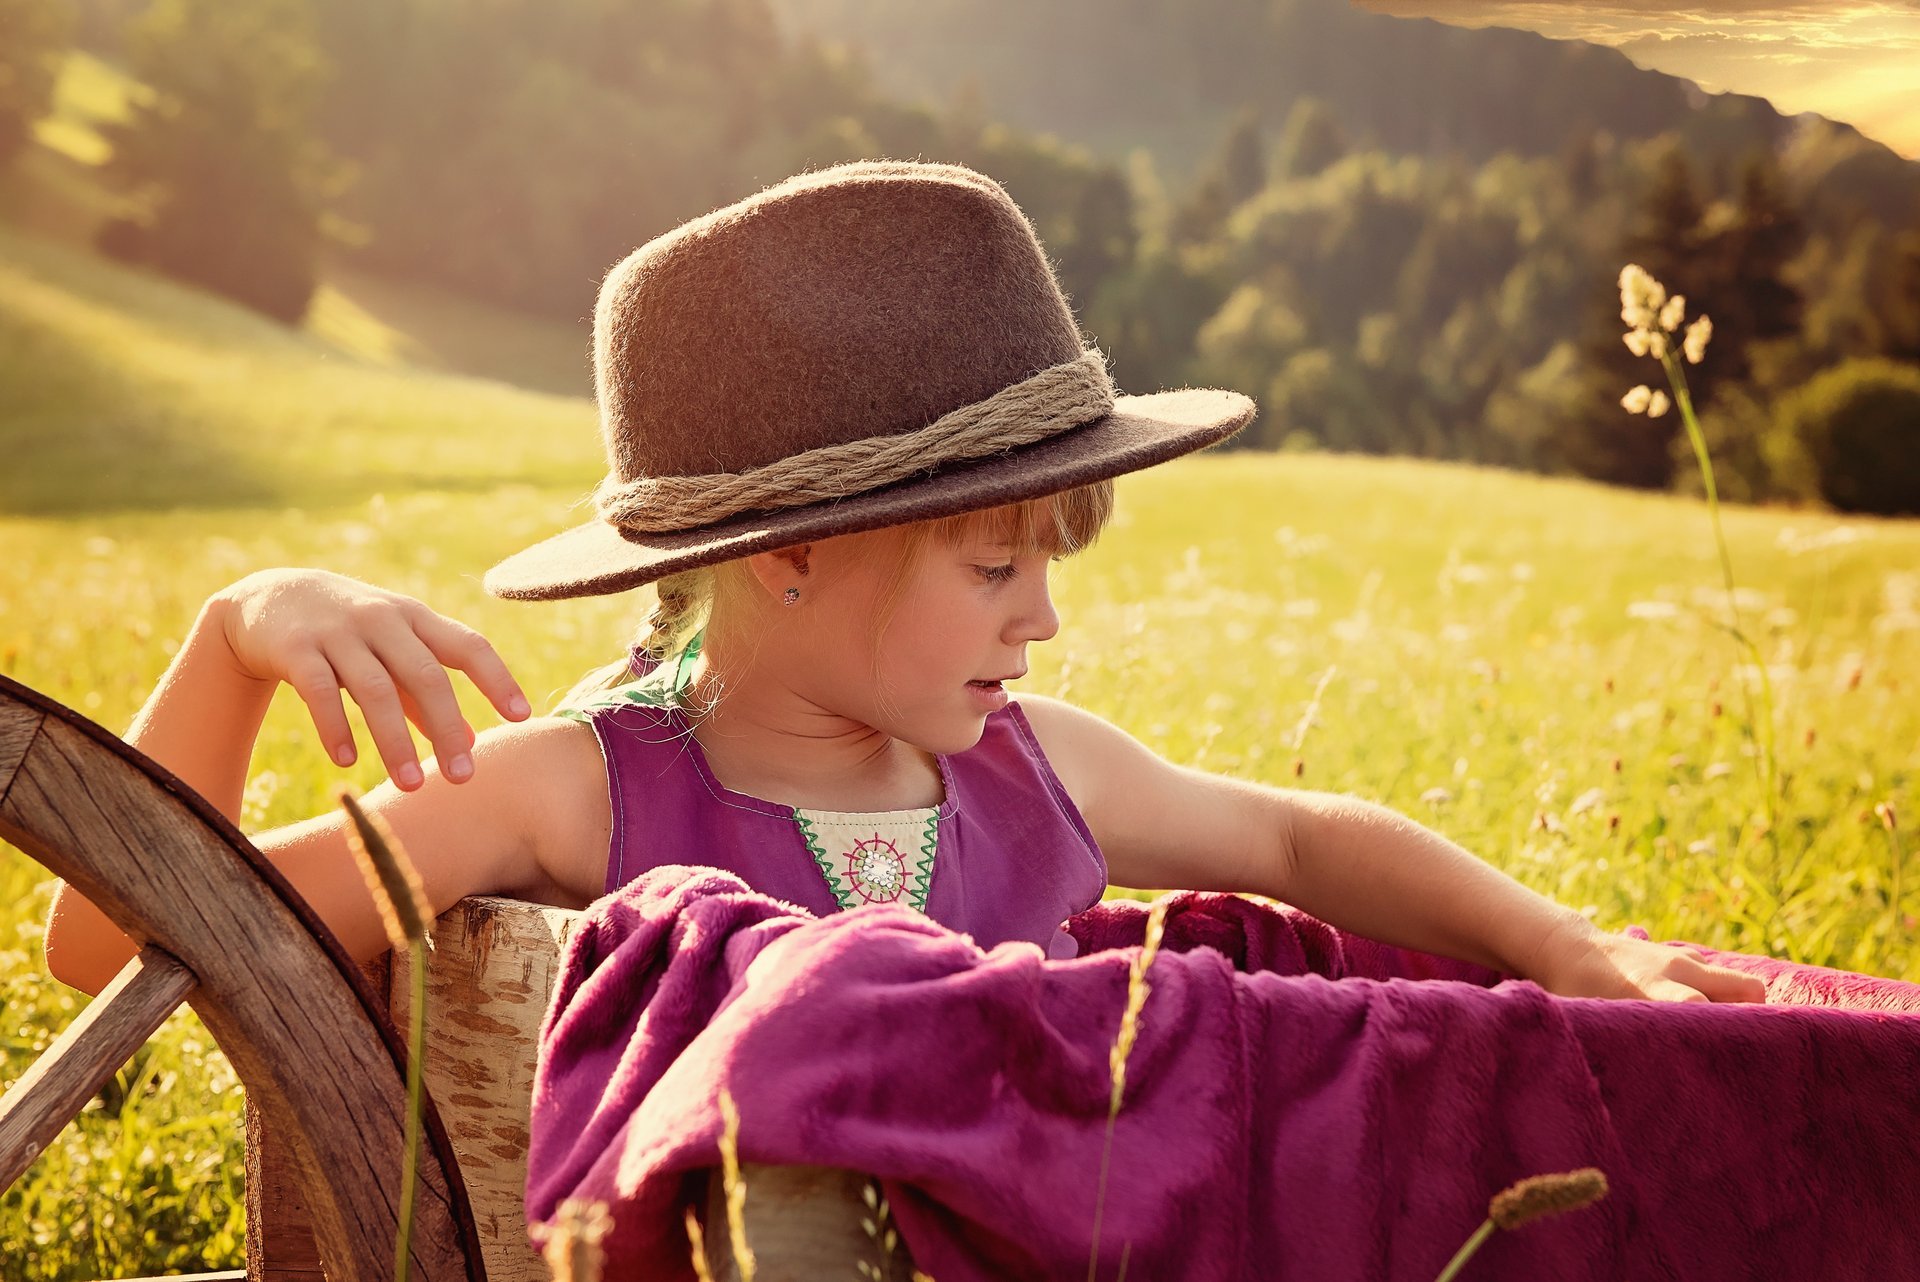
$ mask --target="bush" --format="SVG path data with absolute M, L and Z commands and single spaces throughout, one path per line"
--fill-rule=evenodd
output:
M 1782 400 L 1766 451 L 1777 475 L 1801 488 L 1811 484 L 1826 501 L 1839 510 L 1884 515 L 1920 514 L 1920 367 L 1878 358 L 1850 360 L 1816 376 Z

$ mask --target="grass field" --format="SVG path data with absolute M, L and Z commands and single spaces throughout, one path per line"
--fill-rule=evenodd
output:
M 1095 548 L 1057 568 L 1060 637 L 1033 650 L 1029 689 L 1063 695 L 1117 722 L 1170 759 L 1283 785 L 1352 793 L 1402 808 L 1528 884 L 1617 928 L 1920 981 L 1920 876 L 1907 875 L 1905 905 L 1889 903 L 1897 840 L 1871 814 L 1884 801 L 1913 827 L 1920 700 L 1920 525 L 1740 508 L 1725 514 L 1746 624 L 1758 634 L 1778 696 L 1779 826 L 1761 834 L 1762 796 L 1745 738 L 1738 650 L 1713 621 L 1724 611 L 1705 509 L 1693 501 L 1454 466 L 1309 455 L 1251 456 L 1214 452 L 1122 479 L 1117 520 Z M 576 520 L 602 464 L 588 402 L 448 373 L 473 356 L 409 366 L 409 352 L 502 354 L 519 322 L 499 321 L 484 336 L 421 338 L 408 325 L 455 325 L 445 308 L 390 299 L 353 322 L 296 333 L 44 239 L 0 230 L 0 670 L 123 732 L 209 593 L 257 567 L 319 565 L 411 593 L 488 634 L 538 704 L 621 650 L 644 603 L 634 597 L 524 605 L 487 599 L 478 580 L 492 561 Z M 239 1086 L 195 1018 L 183 1012 L 0 1204 L 0 1279 L 113 1277 L 235 1265 L 241 1247 Z M 0 1074 L 10 1080 L 82 1003 L 45 975 L 37 949 L 51 886 L 38 866 L 0 848 L 0 982 L 6 1013 Z M 373 753 L 345 773 L 327 763 L 298 700 L 282 691 L 259 742 L 243 826 L 254 832 L 320 811 L 341 776 L 362 789 L 379 779 Z M 532 365 L 561 381 L 569 336 L 548 333 Z M 462 688 L 475 727 L 495 723 L 481 699 Z

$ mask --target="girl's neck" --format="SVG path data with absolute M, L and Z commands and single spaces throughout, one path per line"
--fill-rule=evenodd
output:
M 819 707 L 739 657 L 738 647 L 708 632 L 690 669 L 685 700 L 693 709 L 711 708 L 694 718 L 693 733 L 716 779 L 733 791 L 780 804 L 835 811 L 887 811 L 937 807 L 945 798 L 937 756 L 857 721 Z

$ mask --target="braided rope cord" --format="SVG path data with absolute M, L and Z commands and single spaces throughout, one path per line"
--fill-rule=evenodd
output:
M 747 471 L 689 476 L 644 477 L 625 482 L 605 479 L 593 497 L 602 520 L 638 532 L 671 532 L 708 524 L 747 510 L 787 508 L 851 496 L 954 461 L 977 458 L 1043 440 L 1111 413 L 1117 395 L 1100 351 L 1091 348 L 1074 360 L 1050 367 L 983 400 L 949 412 L 926 427 L 898 435 L 874 437 L 819 447 Z

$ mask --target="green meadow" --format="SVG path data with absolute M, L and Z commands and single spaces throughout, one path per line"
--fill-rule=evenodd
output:
M 1029 689 L 1066 696 L 1119 724 L 1169 759 L 1283 786 L 1350 793 L 1398 807 L 1602 926 L 1920 981 L 1920 869 L 1890 901 L 1902 841 L 1873 814 L 1880 802 L 1914 828 L 1920 712 L 1920 525 L 1738 507 L 1725 511 L 1743 624 L 1759 643 L 1774 689 L 1779 792 L 1771 831 L 1750 733 L 1743 653 L 1720 625 L 1727 612 L 1705 507 L 1691 500 L 1451 465 L 1306 454 L 1260 456 L 1214 451 L 1121 480 L 1117 518 L 1095 547 L 1055 568 L 1061 635 L 1033 649 Z M 623 650 L 647 605 L 643 595 L 530 605 L 488 599 L 479 578 L 494 560 L 588 515 L 583 503 L 602 467 L 581 335 L 366 281 L 335 280 L 305 330 L 291 331 L 42 236 L 4 230 L 0 248 L 0 670 L 123 732 L 212 591 L 262 566 L 319 565 L 409 593 L 486 633 L 539 704 Z M 236 1266 L 242 1246 L 240 1086 L 197 1019 L 181 1012 L 0 1204 L 0 1278 L 90 1278 Z M 0 847 L 0 1075 L 11 1080 L 83 1003 L 44 973 L 38 945 L 52 887 L 43 869 Z M 373 752 L 344 772 L 327 762 L 299 700 L 283 689 L 257 746 L 242 827 L 254 832 L 318 813 L 341 781 L 364 790 L 381 778 Z M 483 701 L 456 679 L 476 729 L 496 723 Z

